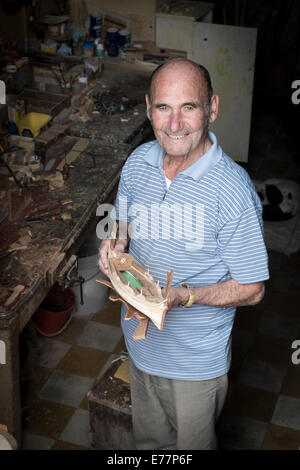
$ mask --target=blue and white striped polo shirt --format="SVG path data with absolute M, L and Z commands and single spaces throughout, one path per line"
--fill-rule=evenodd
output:
M 131 222 L 131 238 L 129 252 L 162 286 L 166 285 L 167 272 L 174 269 L 173 286 L 180 286 L 184 281 L 194 286 L 208 285 L 232 279 L 242 284 L 266 280 L 269 276 L 267 255 L 264 242 L 261 204 L 254 187 L 246 171 L 225 154 L 217 142 L 215 135 L 210 132 L 211 147 L 199 160 L 175 177 L 167 191 L 165 176 L 163 170 L 163 150 L 155 140 L 139 146 L 128 159 L 123 168 L 116 203 L 116 218 Z M 167 312 L 163 330 L 159 331 L 150 321 L 146 339 L 133 341 L 133 335 L 139 320 L 124 321 L 125 307 L 122 312 L 122 326 L 128 351 L 137 368 L 149 374 L 183 380 L 203 380 L 217 377 L 228 372 L 231 359 L 231 332 L 234 319 L 235 307 L 224 308 L 195 304 L 190 308 L 174 307 Z

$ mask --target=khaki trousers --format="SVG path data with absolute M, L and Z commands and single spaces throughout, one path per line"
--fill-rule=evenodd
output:
M 132 406 L 133 433 L 136 449 L 147 450 L 163 449 L 168 450 L 192 450 L 217 449 L 217 443 L 215 431 L 215 425 L 223 407 L 227 392 L 228 384 L 227 374 L 210 380 L 194 381 L 174 380 L 146 374 L 136 368 L 130 359 L 130 382 Z

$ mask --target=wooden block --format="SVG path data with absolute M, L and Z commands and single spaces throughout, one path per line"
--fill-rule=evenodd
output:
M 44 282 L 46 287 L 50 287 L 53 286 L 54 282 L 55 282 L 60 271 L 63 267 L 65 265 L 66 257 L 65 253 L 61 253 L 57 253 L 53 256 L 53 260 L 50 266 L 47 266 L 44 273 Z
M 57 168 L 57 170 L 61 170 L 62 171 L 65 166 L 65 165 L 69 165 L 77 159 L 80 154 L 80 152 L 71 150 L 60 163 Z
M 72 149 L 72 150 L 81 152 L 85 150 L 88 147 L 89 143 L 89 139 L 84 138 L 80 138 L 75 144 Z
M 89 139 L 84 138 L 80 138 L 75 144 L 58 166 L 57 169 L 62 170 L 66 164 L 69 165 L 77 159 L 81 152 L 85 150 L 88 147 L 89 143 Z

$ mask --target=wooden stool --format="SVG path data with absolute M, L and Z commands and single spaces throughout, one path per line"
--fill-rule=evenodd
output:
M 129 383 L 113 376 L 122 363 L 120 359 L 111 364 L 107 371 L 94 385 L 87 395 L 89 406 L 89 411 L 91 431 L 92 437 L 91 442 L 91 446 L 96 449 L 103 450 L 134 450 L 134 445 L 132 435 L 132 422 L 131 407 L 130 388 Z

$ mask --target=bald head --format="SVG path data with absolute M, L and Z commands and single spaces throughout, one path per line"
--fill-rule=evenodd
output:
M 146 96 L 147 115 L 152 125 L 157 141 L 170 158 L 187 158 L 192 162 L 199 158 L 211 144 L 208 135 L 208 125 L 216 119 L 218 111 L 218 96 L 212 94 L 212 90 L 209 75 L 205 68 L 187 59 L 177 58 L 169 61 L 157 68 L 152 75 L 149 92 Z
M 153 72 L 150 78 L 149 89 L 147 94 L 151 103 L 152 95 L 159 78 L 163 78 L 166 72 L 172 72 L 175 74 L 183 70 L 186 74 L 187 78 L 193 76 L 200 86 L 200 88 L 205 90 L 205 100 L 207 105 L 209 105 L 213 94 L 213 90 L 209 73 L 205 67 L 192 61 L 188 59 L 182 58 L 175 58 L 167 61 L 157 67 Z

